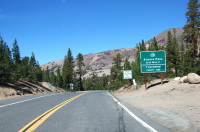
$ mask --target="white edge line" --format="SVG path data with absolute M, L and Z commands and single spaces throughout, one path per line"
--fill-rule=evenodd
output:
M 138 117 L 134 114 L 126 107 L 115 98 L 109 93 L 107 92 L 108 95 L 112 97 L 114 101 L 117 101 L 115 102 L 119 105 L 125 110 L 135 119 L 145 127 L 151 132 L 159 132 L 157 131 L 145 122 Z
M 31 100 L 32 100 L 44 97 L 56 95 L 56 94 L 51 95 L 53 94 L 49 95 L 47 95 L 38 97 L 25 100 L 24 100 L 17 102 L 8 104 L 0 106 L 0 108 L 12 105 L 24 102 Z

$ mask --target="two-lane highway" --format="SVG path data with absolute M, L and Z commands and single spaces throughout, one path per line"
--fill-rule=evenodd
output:
M 43 131 L 54 132 L 96 132 L 94 131 L 103 132 L 145 132 L 154 131 L 152 132 L 160 131 L 165 132 L 169 131 L 169 130 L 161 126 L 150 119 L 146 116 L 141 113 L 136 109 L 126 104 L 127 106 L 124 105 L 117 100 L 110 94 L 106 92 L 96 91 L 91 92 L 81 92 L 71 93 L 51 94 L 30 96 L 0 101 L 0 130 L 3 132 L 28 131 L 45 132 Z

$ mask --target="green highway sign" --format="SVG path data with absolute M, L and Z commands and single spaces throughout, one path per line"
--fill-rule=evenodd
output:
M 166 72 L 166 52 L 164 51 L 143 51 L 141 52 L 140 53 L 140 63 L 141 73 L 149 73 L 162 72 Z

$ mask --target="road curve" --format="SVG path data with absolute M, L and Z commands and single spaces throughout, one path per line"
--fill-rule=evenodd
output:
M 36 132 L 43 132 L 45 131 L 52 132 L 91 132 L 147 132 L 151 131 L 155 132 L 157 131 L 168 132 L 169 130 L 161 126 L 146 116 L 136 109 L 125 103 L 120 101 L 121 106 L 116 98 L 112 95 L 110 96 L 107 92 L 97 91 L 93 91 L 89 92 L 86 92 L 86 94 L 82 94 L 85 92 L 65 93 L 53 94 L 37 95 L 5 100 L 0 100 L 0 130 L 4 132 L 12 132 L 21 130 L 27 125 L 30 127 L 35 125 L 30 125 L 28 124 L 42 115 L 42 118 L 35 121 L 38 125 L 34 128 Z M 50 116 L 43 115 L 46 111 L 47 114 L 50 110 L 51 112 Z M 146 124 L 152 128 L 152 130 L 143 125 Z M 43 117 L 47 118 L 42 122 L 39 122 L 43 119 Z M 131 113 L 137 118 L 135 118 L 129 113 Z M 138 121 L 138 117 L 142 122 Z M 28 129 L 25 130 L 29 131 Z

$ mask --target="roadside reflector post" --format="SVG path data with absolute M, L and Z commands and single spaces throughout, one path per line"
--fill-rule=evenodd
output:
M 137 84 L 134 78 L 133 80 L 133 84 L 136 90 L 137 86 Z

